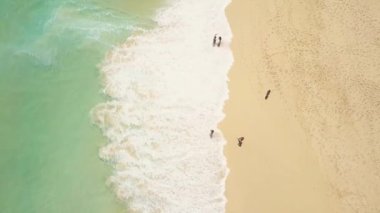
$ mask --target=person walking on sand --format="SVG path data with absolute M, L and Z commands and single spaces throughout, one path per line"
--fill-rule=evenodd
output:
M 210 133 L 210 138 L 212 138 L 214 133 L 214 130 L 211 130 Z
M 265 100 L 267 100 L 271 92 L 271 90 L 268 90 L 265 97 Z
M 238 146 L 241 147 L 244 139 L 244 137 L 239 137 L 238 140 Z
M 217 38 L 217 34 L 215 34 L 213 40 L 213 47 L 215 47 Z
M 220 47 L 222 39 L 222 37 L 220 35 L 218 39 L 219 41 L 217 46 Z

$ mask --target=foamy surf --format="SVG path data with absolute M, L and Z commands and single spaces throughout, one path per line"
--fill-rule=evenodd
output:
M 202 212 L 224 212 L 226 201 L 224 194 L 225 188 L 225 181 L 228 171 L 223 151 L 225 140 L 218 130 L 213 139 L 208 138 L 210 129 L 217 129 L 217 125 L 223 118 L 223 104 L 228 97 L 227 74 L 233 60 L 229 45 L 232 35 L 224 11 L 230 0 L 209 0 L 201 1 L 189 0 L 169 1 L 169 6 L 160 10 L 155 18 L 157 27 L 136 36 L 130 37 L 125 44 L 114 49 L 106 58 L 101 68 L 105 93 L 111 97 L 110 101 L 100 104 L 93 109 L 93 120 L 101 129 L 110 142 L 100 150 L 100 157 L 113 165 L 114 171 L 109 181 L 114 187 L 118 197 L 127 203 L 128 208 L 134 212 L 187 212 L 191 213 Z M 220 48 L 212 47 L 212 38 L 216 32 L 224 38 Z

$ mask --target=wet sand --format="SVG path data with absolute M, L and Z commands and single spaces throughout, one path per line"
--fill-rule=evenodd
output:
M 308 1 L 294 0 L 290 1 L 270 0 L 265 2 L 256 0 L 234 0 L 226 10 L 234 36 L 232 43 L 235 61 L 230 73 L 230 97 L 225 106 L 226 119 L 219 125 L 228 141 L 225 152 L 230 170 L 226 189 L 228 213 L 273 212 L 290 213 L 319 212 L 380 212 L 380 22 L 380 1 L 371 0 L 359 1 L 350 0 L 346 1 Z M 246 137 L 241 148 L 237 146 L 237 137 Z M 268 90 L 272 90 L 266 101 L 265 98 Z

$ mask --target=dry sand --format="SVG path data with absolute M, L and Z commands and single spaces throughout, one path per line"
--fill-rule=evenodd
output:
M 230 97 L 225 106 L 226 117 L 220 126 L 228 142 L 225 151 L 230 171 L 227 181 L 227 213 L 318 213 L 341 212 L 380 213 L 380 0 L 374 0 L 234 0 L 226 10 L 234 36 L 232 43 L 235 61 L 230 74 Z M 242 147 L 238 147 L 236 138 L 242 136 L 246 137 Z M 263 99 L 268 89 L 272 91 L 267 101 Z

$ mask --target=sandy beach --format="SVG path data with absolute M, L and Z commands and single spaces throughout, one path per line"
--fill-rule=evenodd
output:
M 232 47 L 235 60 L 229 75 L 230 99 L 226 102 L 225 109 L 226 117 L 220 126 L 228 142 L 225 148 L 230 173 L 227 179 L 226 195 L 228 200 L 227 213 L 243 213 L 258 212 L 262 213 L 347 212 L 380 212 L 380 57 L 380 2 L 373 0 L 357 1 L 353 0 L 343 1 L 332 0 L 320 1 L 315 0 L 309 1 L 294 0 L 290 1 L 270 0 L 266 1 L 248 0 L 233 0 L 226 11 L 233 33 Z M 241 136 L 245 137 L 242 147 L 237 147 L 237 139 Z M 268 100 L 264 100 L 267 90 L 271 90 Z

